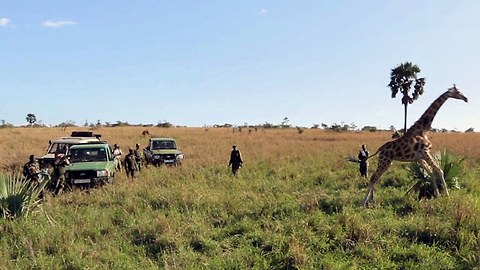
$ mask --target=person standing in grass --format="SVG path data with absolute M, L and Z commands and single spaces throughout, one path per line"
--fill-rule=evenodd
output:
M 38 182 L 39 178 L 40 168 L 40 166 L 37 160 L 33 154 L 29 156 L 29 162 L 26 163 L 23 168 L 23 174 L 27 180 L 29 180 L 33 182 Z
M 142 165 L 142 158 L 143 160 L 142 149 L 141 151 L 140 146 L 137 142 L 134 152 L 135 160 L 137 164 L 138 170 L 139 171 L 141 171 Z
M 137 176 L 138 166 L 135 157 L 134 151 L 131 147 L 129 150 L 129 152 L 125 157 L 124 163 L 125 169 L 125 171 L 127 175 L 127 177 L 135 178 Z
M 63 190 L 65 186 L 65 182 L 66 180 L 65 178 L 66 168 L 70 163 L 65 154 L 59 151 L 55 154 L 54 169 L 55 180 L 54 185 L 55 183 L 54 191 L 55 195 L 56 195 L 60 194 Z
M 123 154 L 121 149 L 120 148 L 117 144 L 114 144 L 113 155 L 117 160 L 117 165 L 116 169 L 117 171 L 121 171 L 122 170 L 121 167 L 122 167 L 121 164 L 122 163 L 121 160 L 122 154 Z
M 236 176 L 238 170 L 243 164 L 243 162 L 240 151 L 238 150 L 236 145 L 233 145 L 232 148 L 232 152 L 231 150 L 229 165 L 227 166 L 231 166 L 233 175 Z
M 358 161 L 360 165 L 359 170 L 360 172 L 362 177 L 368 178 L 368 161 L 369 153 L 367 149 L 365 144 L 363 144 L 359 152 L 358 157 Z

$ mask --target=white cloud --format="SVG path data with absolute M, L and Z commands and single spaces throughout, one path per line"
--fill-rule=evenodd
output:
M 264 8 L 260 10 L 259 13 L 260 15 L 264 15 L 268 14 L 268 10 Z
M 11 21 L 9 18 L 0 18 L 0 26 L 4 27 L 8 26 Z
M 57 28 L 69 25 L 74 25 L 78 23 L 74 21 L 58 21 L 48 20 L 43 23 L 44 28 L 45 27 L 52 28 Z

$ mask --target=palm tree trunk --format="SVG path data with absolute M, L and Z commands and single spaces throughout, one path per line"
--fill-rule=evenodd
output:
M 405 134 L 407 130 L 406 128 L 407 126 L 407 109 L 408 103 L 405 103 L 404 106 L 404 126 L 403 133 Z

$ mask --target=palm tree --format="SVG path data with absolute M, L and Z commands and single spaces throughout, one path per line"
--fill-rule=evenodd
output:
M 408 104 L 412 104 L 414 100 L 417 100 L 419 96 L 423 94 L 425 82 L 425 78 L 417 78 L 417 74 L 421 71 L 419 67 L 415 65 L 410 62 L 406 62 L 401 64 L 395 68 L 391 70 L 390 77 L 390 82 L 388 86 L 391 90 L 391 97 L 395 98 L 399 91 L 403 96 L 401 101 L 404 106 L 404 133 L 406 132 L 407 124 L 407 108 Z M 410 91 L 413 83 L 414 83 L 413 87 L 414 89 L 412 94 L 410 96 Z

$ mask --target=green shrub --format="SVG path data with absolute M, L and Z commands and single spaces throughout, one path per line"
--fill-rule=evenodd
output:
M 441 169 L 442 169 L 444 178 L 448 188 L 454 188 L 459 189 L 460 187 L 458 180 L 459 176 L 464 173 L 463 165 L 464 159 L 462 158 L 456 157 L 444 150 L 441 152 L 437 152 L 434 156 L 438 162 Z M 419 199 L 426 198 L 430 198 L 434 197 L 434 192 L 432 182 L 432 177 L 434 173 L 431 174 L 427 172 L 417 163 L 412 163 L 405 168 L 409 173 L 414 183 L 411 187 L 406 193 L 417 192 Z M 440 189 L 442 183 L 437 183 Z
M 48 175 L 43 175 L 40 183 L 35 183 L 28 180 L 23 176 L 14 174 L 10 175 L 0 175 L 0 213 L 3 218 L 11 219 L 24 216 L 28 216 L 41 201 L 39 197 L 47 184 L 49 180 Z

